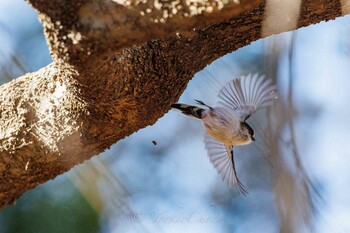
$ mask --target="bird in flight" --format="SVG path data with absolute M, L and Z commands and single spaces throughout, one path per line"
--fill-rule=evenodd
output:
M 210 106 L 199 100 L 195 100 L 201 107 L 178 103 L 171 104 L 172 109 L 180 110 L 184 115 L 201 120 L 205 130 L 204 137 L 204 141 L 208 156 L 210 160 L 226 184 L 230 187 L 237 187 L 238 191 L 245 195 L 247 192 L 244 186 L 237 177 L 234 160 L 234 156 L 233 147 L 248 144 L 255 140 L 254 135 L 254 129 L 245 121 L 258 109 L 270 106 L 276 98 L 276 86 L 272 83 L 271 79 L 266 79 L 264 75 L 253 75 L 249 75 L 234 79 L 222 86 L 218 93 L 219 99 L 215 107 Z

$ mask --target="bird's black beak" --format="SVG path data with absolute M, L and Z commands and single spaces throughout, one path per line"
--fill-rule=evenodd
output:
M 251 138 L 254 142 L 255 140 L 254 136 L 253 135 Z

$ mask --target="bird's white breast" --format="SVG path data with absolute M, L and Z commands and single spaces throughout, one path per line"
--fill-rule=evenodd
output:
M 238 117 L 233 110 L 221 107 L 218 107 L 213 110 L 207 109 L 202 114 L 202 119 L 203 125 L 206 131 L 217 140 L 227 145 L 236 145 L 243 144 L 240 132 L 241 128 L 241 125 Z

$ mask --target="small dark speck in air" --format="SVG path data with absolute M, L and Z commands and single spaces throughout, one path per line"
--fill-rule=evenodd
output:
M 152 143 L 155 145 L 157 145 L 157 141 L 153 140 Z

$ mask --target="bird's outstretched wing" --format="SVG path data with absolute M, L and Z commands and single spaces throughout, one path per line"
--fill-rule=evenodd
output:
M 247 193 L 243 184 L 239 180 L 236 173 L 234 161 L 233 148 L 232 146 L 226 146 L 216 140 L 211 136 L 208 133 L 204 133 L 204 139 L 205 147 L 208 153 L 208 157 L 218 172 L 221 176 L 224 182 L 231 188 L 236 187 L 241 194 L 246 195 Z
M 276 97 L 276 86 L 272 83 L 271 79 L 265 78 L 265 75 L 254 74 L 254 75 L 249 74 L 249 75 L 240 77 L 240 78 L 232 80 L 227 83 L 219 90 L 218 95 L 219 99 L 218 104 L 232 109 L 238 112 L 241 121 L 245 121 L 250 115 L 260 108 L 266 107 L 272 104 L 273 101 Z

